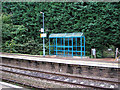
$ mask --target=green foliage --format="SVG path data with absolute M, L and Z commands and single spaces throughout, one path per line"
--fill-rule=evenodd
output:
M 29 38 L 27 38 L 28 33 L 28 29 L 26 28 L 22 25 L 14 25 L 8 21 L 11 21 L 10 17 L 11 18 L 9 15 L 5 15 L 4 13 L 2 20 L 3 18 L 4 23 L 3 21 L 2 33 L 2 37 L 3 41 L 1 42 L 3 42 L 2 46 L 2 50 L 3 52 L 7 52 L 14 53 L 12 52 L 17 53 L 22 53 L 37 54 L 35 53 L 39 54 L 41 49 L 42 48 L 40 44 L 35 42 L 35 41 Z M 8 24 L 9 23 L 11 24 Z
M 34 2 L 18 2 L 20 3 L 14 2 L 3 2 L 2 9 L 4 13 L 8 13 L 9 15 L 3 17 L 7 20 L 2 22 L 7 23 L 3 28 L 5 32 L 3 32 L 3 42 L 10 41 L 6 43 L 11 43 L 11 39 L 15 41 L 15 44 L 19 42 L 20 45 L 23 45 L 20 50 L 22 50 L 18 52 L 25 53 L 39 54 L 42 50 L 42 40 L 39 36 L 39 31 L 41 27 L 42 29 L 42 14 L 40 14 L 40 10 L 41 11 L 45 13 L 45 29 L 48 29 L 48 35 L 51 33 L 57 33 L 78 32 L 82 32 L 85 34 L 86 40 L 86 55 L 90 55 L 91 48 L 96 48 L 97 50 L 97 57 L 102 57 L 102 51 L 112 45 L 116 47 L 120 48 L 120 41 L 119 18 L 119 4 L 116 2 L 108 2 L 104 3 L 98 2 L 61 2 L 57 3 L 53 2 L 45 2 L 47 3 L 42 2 L 38 3 Z M 46 38 L 46 48 L 48 54 L 48 38 Z M 11 19 L 7 19 L 10 16 L 12 16 Z M 11 23 L 12 21 L 12 25 L 10 25 Z M 27 48 L 22 48 L 25 47 Z
M 112 44 L 111 46 L 110 44 L 109 49 L 112 49 L 110 51 L 106 48 L 103 52 L 103 57 L 115 57 L 115 51 L 114 53 L 115 49 L 115 48 Z
M 12 23 L 11 19 L 11 15 L 6 14 L 2 14 L 2 22 L 5 23 L 10 23 L 8 24 Z

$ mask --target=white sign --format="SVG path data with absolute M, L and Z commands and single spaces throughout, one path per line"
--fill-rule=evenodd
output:
M 112 49 L 108 49 L 108 51 L 112 51 Z
M 44 30 L 45 29 L 41 28 L 41 32 L 44 32 Z
M 92 49 L 92 55 L 95 55 L 96 54 L 96 50 L 94 49 Z
M 47 34 L 45 33 L 41 34 L 40 33 L 40 37 L 47 37 Z
M 116 48 L 116 59 L 118 55 L 118 48 Z

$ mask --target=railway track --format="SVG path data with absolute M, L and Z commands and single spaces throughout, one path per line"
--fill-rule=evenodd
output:
M 120 84 L 120 82 L 118 81 L 105 80 L 97 79 L 87 78 L 83 77 L 73 76 L 61 74 L 57 74 L 48 72 L 40 71 L 32 69 L 29 69 L 21 67 L 13 66 L 9 65 L 1 64 L 2 68 L 2 71 L 5 72 L 15 74 L 17 74 L 30 77 L 43 79 L 51 81 L 60 82 L 62 83 L 75 85 L 82 86 L 89 88 L 90 86 L 90 88 L 105 89 L 111 89 L 118 88 L 118 84 Z
M 15 80 L 7 79 L 5 78 L 0 78 L 1 79 L 3 80 L 1 81 L 4 81 L 8 83 L 12 83 L 21 85 L 28 88 L 31 88 L 43 90 L 48 90 L 48 89 L 40 87 L 27 84 L 24 83 L 24 84 Z

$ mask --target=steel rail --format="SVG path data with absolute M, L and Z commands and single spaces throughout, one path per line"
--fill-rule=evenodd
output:
M 104 89 L 107 90 L 105 89 L 109 90 L 107 89 L 112 90 L 114 89 L 102 87 L 87 85 L 83 84 L 81 84 L 74 83 L 62 81 L 51 79 L 38 77 L 36 76 L 28 75 L 20 73 L 13 72 L 5 70 L 2 70 L 2 71 L 10 73 L 17 74 L 24 76 L 27 76 L 35 78 L 39 78 L 39 79 L 53 81 L 58 82 L 66 84 L 76 85 L 83 86 L 89 88 Z
M 29 87 L 38 89 L 43 90 L 48 90 L 45 88 L 43 88 L 31 85 L 19 82 L 15 80 L 7 79 L 2 77 L 1 79 L 0 77 L 1 80 L 5 80 L 6 81 L 11 82 L 22 85 Z
M 46 80 L 59 82 L 67 84 L 78 85 L 88 87 L 94 88 L 105 89 L 110 89 L 112 88 L 108 88 L 96 86 L 89 85 L 81 84 L 70 82 L 63 81 L 52 79 L 42 77 L 30 75 L 25 74 L 16 72 L 14 72 L 6 70 L 2 70 L 2 71 L 15 74 L 19 74 L 20 75 L 32 77 L 41 79 L 45 79 Z M 30 70 L 29 69 L 29 71 L 30 71 Z
M 34 70 L 36 69 L 29 69 L 24 67 L 23 69 L 23 67 L 19 67 L 10 65 L 4 65 L 6 64 L 2 65 L 4 64 L 1 65 L 0 63 L 0 66 L 8 67 L 13 68 L 24 70 L 27 70 L 37 72 L 48 74 L 56 75 L 68 77 L 75 78 L 81 79 L 79 78 L 83 79 L 87 79 L 96 81 L 100 81 L 107 82 L 116 83 L 120 84 L 120 81 L 113 81 L 100 79 L 90 78 L 86 77 L 82 77 L 78 76 L 68 75 L 56 73 L 49 72 Z

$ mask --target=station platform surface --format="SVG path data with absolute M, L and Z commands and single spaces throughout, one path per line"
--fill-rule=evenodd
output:
M 61 63 L 66 64 L 79 65 L 94 66 L 103 67 L 120 68 L 119 65 L 120 65 L 119 61 L 116 60 L 112 58 L 106 58 L 98 59 L 84 58 L 72 57 L 74 58 L 70 57 L 63 57 L 49 56 L 48 55 L 44 57 L 39 55 L 32 55 L 20 54 L 6 53 L 0 53 L 0 57 L 12 58 L 17 59 L 31 60 L 36 61 L 50 62 L 55 63 Z
M 13 90 L 13 88 L 15 88 L 19 90 L 22 90 L 24 88 L 19 86 L 18 86 L 8 83 L 0 81 L 0 90 L 6 90 L 8 88 L 11 90 Z M 10 89 L 11 87 L 12 89 Z

